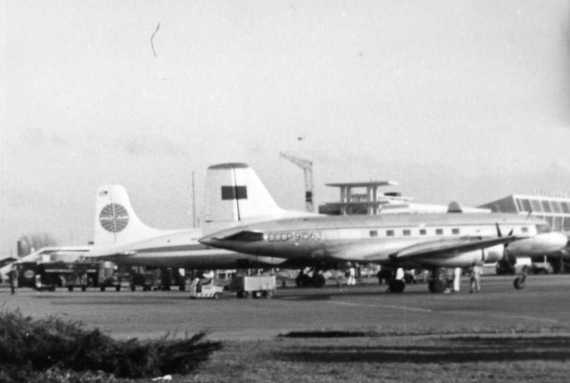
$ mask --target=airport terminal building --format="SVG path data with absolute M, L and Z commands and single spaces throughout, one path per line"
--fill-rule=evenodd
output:
M 570 198 L 564 198 L 536 195 L 523 195 L 515 194 L 503 198 L 480 206 L 482 208 L 487 208 L 494 212 L 522 214 L 531 214 L 536 217 L 544 219 L 549 223 L 554 231 L 570 233 Z

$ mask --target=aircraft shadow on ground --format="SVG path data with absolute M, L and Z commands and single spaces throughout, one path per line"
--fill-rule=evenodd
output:
M 352 362 L 381 363 L 417 363 L 421 364 L 436 363 L 459 363 L 529 361 L 533 360 L 552 361 L 570 361 L 570 337 L 549 337 L 507 338 L 503 337 L 493 338 L 463 337 L 442 339 L 437 342 L 430 340 L 430 345 L 413 345 L 359 346 L 345 345 L 336 347 L 324 346 L 292 346 L 288 349 L 274 353 L 273 357 L 278 360 L 293 362 L 326 363 L 348 363 Z
M 329 289 L 316 292 L 313 291 L 309 292 L 303 292 L 291 289 L 290 291 L 279 290 L 279 294 L 273 296 L 273 299 L 290 300 L 306 300 L 304 301 L 327 300 L 336 297 L 373 297 L 393 295 L 395 296 L 401 294 L 393 293 L 387 293 L 385 289 L 380 289 L 372 291 L 344 289 L 345 290 L 337 290 Z M 431 294 L 427 290 L 424 292 L 405 292 L 402 294 L 411 295 L 424 295 Z

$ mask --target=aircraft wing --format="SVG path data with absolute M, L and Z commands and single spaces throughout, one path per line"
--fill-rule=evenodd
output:
M 498 245 L 510 243 L 520 238 L 513 236 L 507 236 L 503 237 L 484 238 L 478 237 L 467 237 L 432 241 L 411 246 L 403 249 L 389 256 L 393 260 L 413 260 L 417 258 L 424 258 L 427 256 L 437 259 L 446 259 L 454 257 L 459 254 L 471 251 L 484 249 Z
M 341 247 L 328 252 L 336 259 L 351 260 L 363 259 L 370 262 L 377 262 L 390 260 L 395 261 L 413 261 L 427 256 L 436 259 L 447 259 L 452 258 L 462 253 L 492 247 L 497 245 L 506 244 L 521 239 L 514 236 L 485 238 L 479 237 L 466 237 L 428 241 L 406 247 L 401 247 L 396 249 L 387 257 L 384 243 L 376 243 L 372 242 L 367 244 L 357 243 Z

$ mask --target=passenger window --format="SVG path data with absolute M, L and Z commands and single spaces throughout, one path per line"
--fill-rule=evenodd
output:
M 403 230 L 403 235 L 405 236 L 409 236 L 411 235 L 411 231 L 406 229 L 407 230 Z
M 436 235 L 443 235 L 443 229 L 436 229 Z
M 371 230 L 369 233 L 370 237 L 376 237 L 378 236 L 378 232 L 375 230 Z
M 387 230 L 386 235 L 389 236 L 394 236 L 394 230 Z
M 521 231 L 523 232 L 521 233 L 528 233 L 528 227 L 522 227 Z
M 460 234 L 460 230 L 457 228 L 453 228 L 452 230 L 452 234 L 456 235 Z
M 426 233 L 427 233 L 425 229 L 420 229 L 419 233 L 421 234 L 419 235 L 426 235 Z

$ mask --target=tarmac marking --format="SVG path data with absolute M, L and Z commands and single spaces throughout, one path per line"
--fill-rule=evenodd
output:
M 502 318 L 507 318 L 509 319 L 516 318 L 528 320 L 538 321 L 547 322 L 555 324 L 559 322 L 558 321 L 553 319 L 544 318 L 527 316 L 518 316 L 508 315 L 492 314 L 488 314 L 486 315 Z
M 327 303 L 338 305 L 358 307 L 375 307 L 395 309 L 402 310 L 420 312 L 429 313 L 434 312 L 432 311 L 434 310 L 411 307 L 404 306 L 386 305 L 382 305 L 378 304 L 374 305 L 370 304 L 360 304 L 338 301 L 334 302 L 329 302 Z
M 472 312 L 452 311 L 436 311 L 428 309 L 404 306 L 389 305 L 373 304 L 361 304 L 346 302 L 338 301 L 328 302 L 328 303 L 338 305 L 356 307 L 374 307 L 394 309 L 426 313 L 447 314 L 472 315 L 474 314 Z M 553 319 L 537 317 L 527 316 L 517 316 L 509 315 L 493 314 L 485 313 L 485 315 L 490 316 L 501 318 L 505 318 L 509 319 L 516 318 L 535 321 L 540 321 L 555 324 L 559 322 Z

